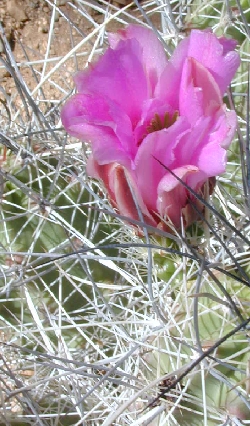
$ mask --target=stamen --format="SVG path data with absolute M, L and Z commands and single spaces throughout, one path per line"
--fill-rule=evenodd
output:
M 163 129 L 166 128 L 166 129 L 173 125 L 178 118 L 179 116 L 179 112 L 175 111 L 172 116 L 171 116 L 169 112 L 165 113 L 162 119 L 158 113 L 155 113 L 155 114 L 149 125 L 146 129 L 146 132 L 137 144 L 138 148 L 140 146 L 147 134 L 155 132 Z
M 147 128 L 147 133 L 150 133 L 161 130 L 165 128 L 169 128 L 170 126 L 174 124 L 177 119 L 179 115 L 178 111 L 175 111 L 171 118 L 169 111 L 168 113 L 167 111 L 163 116 L 163 120 L 157 112 L 154 116 L 150 124 Z
M 168 128 L 171 124 L 170 121 L 170 117 L 168 113 L 165 113 L 164 118 L 164 128 Z

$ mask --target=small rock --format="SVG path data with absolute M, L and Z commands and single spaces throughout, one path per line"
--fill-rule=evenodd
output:
M 55 17 L 54 18 L 55 22 L 58 22 L 59 20 L 60 14 L 57 9 L 55 12 Z
M 43 33 L 48 33 L 49 29 L 49 23 L 46 18 L 44 18 L 39 22 L 38 31 L 38 32 Z
M 22 7 L 18 4 L 16 0 L 10 0 L 8 1 L 7 2 L 7 11 L 12 18 L 17 22 L 24 22 L 28 19 L 25 12 Z
M 112 3 L 116 3 L 122 6 L 128 5 L 128 4 L 132 2 L 129 0 L 116 0 Z
M 0 37 L 0 54 L 3 53 L 4 53 L 4 46 L 2 41 Z
M 23 21 L 22 22 L 18 22 L 16 21 L 14 26 L 16 30 L 22 29 L 24 26 L 25 25 Z
M 0 19 L 3 20 L 5 15 L 5 11 L 6 12 L 4 8 L 0 8 Z
M 30 3 L 30 7 L 34 9 L 37 9 L 39 6 L 39 0 L 31 0 Z
M 11 75 L 9 71 L 5 70 L 4 69 L 2 76 L 6 78 L 12 77 L 11 76 Z

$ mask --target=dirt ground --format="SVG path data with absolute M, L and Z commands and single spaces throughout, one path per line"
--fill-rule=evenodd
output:
M 77 8 L 71 6 L 77 3 L 62 0 L 58 0 L 57 5 L 60 10 L 55 11 L 53 19 L 53 1 L 51 5 L 45 0 L 2 0 L 0 7 L 0 19 L 9 42 L 14 56 L 25 82 L 30 90 L 34 89 L 42 77 L 68 52 L 95 28 L 95 23 L 102 23 L 104 19 L 104 14 L 92 7 L 86 5 L 81 14 Z M 43 84 L 43 94 L 46 99 L 60 100 L 62 96 L 62 91 L 69 91 L 72 85 L 72 75 L 78 67 L 83 67 L 86 63 L 85 57 L 91 50 L 93 46 L 93 41 L 83 46 L 83 57 L 77 58 L 77 63 L 72 59 L 68 60 L 64 67 L 58 74 L 53 74 L 53 79 Z M 2 66 L 0 70 L 0 85 L 4 87 L 7 95 L 13 95 L 15 84 L 8 71 Z M 118 8 L 128 4 L 128 0 L 118 0 L 111 5 Z M 0 37 L 0 55 L 4 55 L 4 48 Z M 117 29 L 118 23 L 113 21 L 111 27 L 113 31 Z M 107 6 L 97 2 L 93 2 L 103 9 Z M 138 10 L 134 7 L 132 13 L 137 14 Z M 49 30 L 52 24 L 54 29 Z

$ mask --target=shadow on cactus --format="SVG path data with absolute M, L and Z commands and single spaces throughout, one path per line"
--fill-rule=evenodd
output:
M 4 192 L 1 208 L 1 236 L 2 250 L 1 261 L 5 268 L 5 281 L 2 277 L 2 297 L 10 295 L 18 300 L 23 291 L 24 284 L 33 295 L 37 294 L 37 308 L 46 319 L 45 307 L 58 316 L 58 301 L 63 301 L 65 312 L 73 314 L 81 309 L 80 322 L 84 317 L 84 312 L 94 312 L 92 283 L 101 280 L 108 283 L 114 280 L 115 272 L 96 260 L 91 260 L 92 254 L 81 254 L 81 248 L 87 248 L 83 238 L 90 239 L 92 246 L 108 237 L 111 229 L 107 220 L 102 220 L 102 214 L 90 207 L 94 199 L 87 187 L 78 181 L 74 170 L 71 166 L 61 170 L 58 176 L 56 171 L 57 159 L 50 159 L 48 164 L 39 163 L 15 168 L 12 172 L 13 181 L 4 182 Z M 16 315 L 24 302 L 21 295 L 22 301 L 9 302 L 5 304 L 6 311 Z M 116 255 L 117 249 L 106 250 L 106 254 L 111 257 Z M 24 309 L 25 316 L 30 314 Z M 97 221 L 97 213 L 100 219 Z
M 243 421 L 250 418 L 249 386 L 249 338 L 250 306 L 248 302 L 250 295 L 250 282 L 244 256 L 241 261 L 237 248 L 245 244 L 249 245 L 247 238 L 235 228 L 237 238 L 227 226 L 227 221 L 221 223 L 217 212 L 220 227 L 213 236 L 213 230 L 210 235 L 210 244 L 219 245 L 222 239 L 221 254 L 230 247 L 231 254 L 223 259 L 224 267 L 220 268 L 220 258 L 217 253 L 218 263 L 207 262 L 204 250 L 204 236 L 197 236 L 198 249 L 187 240 L 183 243 L 184 257 L 178 256 L 175 243 L 169 243 L 154 255 L 154 268 L 162 282 L 161 296 L 159 296 L 161 311 L 166 319 L 166 324 L 161 331 L 150 337 L 148 344 L 151 348 L 142 355 L 143 363 L 147 365 L 147 380 L 152 383 L 155 377 L 159 377 L 159 383 L 154 396 L 149 399 L 151 407 L 161 403 L 180 425 L 199 425 L 205 421 L 207 425 L 220 425 L 223 417 L 230 419 L 237 418 Z M 212 254 L 212 246 L 205 244 L 206 250 L 210 250 L 210 259 Z M 191 232 L 191 240 L 194 244 L 194 238 Z

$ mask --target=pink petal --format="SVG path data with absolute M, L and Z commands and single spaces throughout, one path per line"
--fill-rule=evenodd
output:
M 236 48 L 237 44 L 237 42 L 236 40 L 227 38 L 222 36 L 223 37 L 219 37 L 218 39 L 223 48 L 223 56 L 224 56 L 228 53 L 232 51 Z
M 205 173 L 207 177 L 217 176 L 225 171 L 227 155 L 225 150 L 219 145 L 217 140 L 208 143 L 204 145 L 201 151 L 197 163 L 197 167 Z
M 142 59 L 142 49 L 136 39 L 130 39 L 132 40 L 120 41 L 115 51 L 110 48 L 106 50 L 105 54 L 99 57 L 98 61 L 94 65 L 90 65 L 87 70 L 78 72 L 75 77 L 75 81 L 79 92 L 97 94 L 105 98 L 107 97 L 121 107 L 130 118 L 133 126 L 135 126 L 140 117 L 141 105 L 148 95 L 147 79 L 143 68 Z
M 147 129 L 154 118 L 155 114 L 157 114 L 163 119 L 164 115 L 168 112 L 170 114 L 170 118 L 176 111 L 164 101 L 157 98 L 152 98 L 145 102 L 144 103 L 142 109 L 141 118 L 138 124 L 134 130 L 134 134 L 137 147 L 142 143 L 142 141 L 148 133 Z
M 165 96 L 166 102 L 171 104 L 174 108 L 179 109 L 179 95 L 182 70 L 185 61 L 189 56 L 200 62 L 213 76 L 220 89 L 222 96 L 230 83 L 240 63 L 240 59 L 238 53 L 233 51 L 236 44 L 234 40 L 226 39 L 222 37 L 218 39 L 214 34 L 209 31 L 192 30 L 190 36 L 182 40 L 177 47 L 161 76 L 157 85 L 155 95 L 161 98 Z
M 211 135 L 212 139 L 220 140 L 220 143 L 223 148 L 226 149 L 229 147 L 234 137 L 237 126 L 237 116 L 235 111 L 226 111 L 226 105 L 225 107 L 225 113 L 224 117 L 221 117 L 221 120 L 218 120 L 218 125 L 219 131 L 214 131 Z
M 139 192 L 135 181 L 132 177 L 131 173 L 118 163 L 114 163 L 106 165 L 101 165 L 96 162 L 92 156 L 88 159 L 87 171 L 91 176 L 102 180 L 108 192 L 112 204 L 117 208 L 121 215 L 126 216 L 129 218 L 140 221 L 141 219 L 139 212 L 140 212 L 144 221 L 151 226 L 157 226 L 157 223 L 153 217 L 149 212 Z
M 149 212 L 139 192 L 136 184 L 130 173 L 122 166 L 120 164 L 114 163 L 108 165 L 102 166 L 92 160 L 91 168 L 95 170 L 95 175 L 100 179 L 102 179 L 109 194 L 111 200 L 113 204 L 123 216 L 127 216 L 129 218 L 140 221 L 141 220 L 140 213 L 144 222 L 156 227 L 157 223 Z
M 153 31 L 149 29 L 139 25 L 129 25 L 126 29 L 120 30 L 116 33 L 109 33 L 109 41 L 110 45 L 113 49 L 117 48 L 120 40 L 126 40 L 135 38 L 139 43 L 143 51 L 142 58 L 143 63 L 145 72 L 147 75 L 152 89 L 152 93 L 159 78 L 165 67 L 167 63 L 166 53 L 165 52 L 162 44 L 156 36 Z
M 86 170 L 88 174 L 88 175 L 96 179 L 100 179 L 103 181 L 104 185 L 108 192 L 110 197 L 113 201 L 114 195 L 109 186 L 109 177 L 110 169 L 114 163 L 109 164 L 101 165 L 96 161 L 93 155 L 89 155 L 91 156 L 88 158 Z
M 192 58 L 187 58 L 184 63 L 180 87 L 180 95 L 179 99 L 180 107 L 180 115 L 187 117 L 191 125 L 195 124 L 201 116 L 211 116 L 221 107 L 222 103 L 221 95 L 218 87 L 213 77 L 207 69 L 203 65 Z
M 154 211 L 156 210 L 157 188 L 159 182 L 167 171 L 163 167 L 157 160 L 159 160 L 169 168 L 175 159 L 174 149 L 183 135 L 187 132 L 189 127 L 184 118 L 179 118 L 171 127 L 149 134 L 143 141 L 138 150 L 135 160 L 135 170 L 137 178 L 138 187 L 144 201 L 150 210 Z
M 136 220 L 140 220 L 140 215 L 138 211 L 140 211 L 145 222 L 153 226 L 157 226 L 155 221 L 149 212 L 134 181 L 131 176 L 126 169 L 116 163 L 110 173 L 110 187 L 112 188 L 115 195 L 115 199 L 118 209 L 121 213 L 126 216 Z
M 174 154 L 175 160 L 171 167 L 177 168 L 189 164 L 197 165 L 198 160 L 202 147 L 207 143 L 211 126 L 212 126 L 211 121 L 212 121 L 211 117 L 201 117 L 194 126 L 189 128 L 187 132 L 182 135 L 179 139 L 178 143 L 174 148 Z
M 237 121 L 235 111 L 227 112 L 224 107 L 219 110 L 215 116 L 209 117 L 201 117 L 188 133 L 183 135 L 174 149 L 175 161 L 172 167 L 179 167 L 186 164 L 196 165 L 202 174 L 201 180 L 207 179 L 209 177 L 216 176 L 224 172 L 225 172 L 226 162 L 226 150 L 233 138 L 235 131 Z M 197 175 L 191 177 L 194 187 L 198 184 Z
M 170 219 L 177 228 L 179 228 L 181 223 L 181 214 L 182 210 L 186 205 L 188 201 L 188 192 L 182 184 L 172 175 L 167 171 L 164 176 L 161 180 L 158 186 L 157 191 L 158 196 L 157 201 L 157 209 L 161 217 L 166 219 Z M 197 167 L 191 166 L 185 166 L 180 168 L 172 170 L 176 175 L 185 182 L 189 175 L 196 173 L 198 171 Z
M 88 94 L 77 94 L 70 99 L 64 106 L 61 113 L 62 122 L 67 131 L 72 135 L 86 142 L 91 142 L 93 151 L 96 158 L 101 165 L 116 160 L 126 165 L 128 160 L 134 157 L 135 147 L 134 139 L 130 120 L 124 112 L 116 105 L 108 99 L 105 100 L 98 95 Z
M 223 95 L 227 87 L 231 82 L 240 63 L 240 59 L 238 53 L 231 50 L 234 49 L 235 45 L 234 41 L 229 41 L 224 38 L 218 39 L 211 31 L 192 30 L 190 36 L 179 44 L 172 57 L 171 61 L 176 68 L 180 67 L 186 57 L 192 57 L 198 61 L 210 71 L 219 87 L 222 95 Z
M 167 104 L 171 105 L 174 110 L 179 110 L 179 99 L 180 85 L 182 72 L 182 68 L 178 68 L 173 66 L 170 60 L 161 75 L 155 89 L 155 97 Z
M 88 175 L 96 179 L 100 179 L 99 169 L 99 165 L 95 160 L 92 154 L 91 154 L 88 159 L 87 161 L 86 170 Z M 104 182 L 104 179 L 103 180 Z
M 201 149 L 196 162 L 195 163 L 208 177 L 215 176 L 225 172 L 227 160 L 226 149 L 231 142 L 233 138 L 235 132 L 237 121 L 236 115 L 234 111 L 229 111 L 231 112 L 226 112 L 217 119 L 216 125 L 210 132 L 208 135 L 207 142 L 206 144 L 202 144 Z

